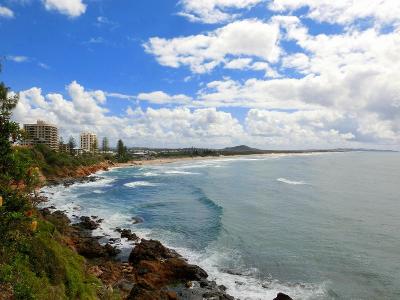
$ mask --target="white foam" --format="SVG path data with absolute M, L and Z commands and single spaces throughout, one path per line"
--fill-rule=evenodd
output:
M 115 180 L 115 178 L 111 177 L 102 177 L 99 179 L 91 182 L 75 183 L 72 186 L 71 184 L 71 188 L 82 187 L 110 187 Z
M 105 193 L 105 191 L 101 190 L 93 190 L 93 193 L 100 194 Z
M 305 185 L 308 184 L 302 181 L 295 181 L 283 178 L 278 178 L 277 181 L 288 184 L 293 185 Z
M 198 175 L 201 173 L 190 172 L 186 171 L 172 170 L 168 170 L 170 171 L 165 171 L 164 174 L 177 175 Z
M 158 173 L 152 172 L 148 171 L 150 172 L 146 172 L 142 174 L 141 175 L 141 176 L 150 177 L 154 177 L 159 175 Z
M 133 188 L 142 187 L 152 187 L 157 186 L 160 184 L 153 183 L 146 181 L 134 181 L 136 182 L 132 182 L 124 184 L 125 187 Z

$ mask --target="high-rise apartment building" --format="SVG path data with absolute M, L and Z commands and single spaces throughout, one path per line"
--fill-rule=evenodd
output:
M 83 132 L 80 136 L 80 146 L 83 151 L 88 152 L 96 152 L 98 148 L 98 144 L 97 135 L 93 133 L 87 132 Z
M 43 121 L 38 120 L 36 124 L 24 124 L 24 129 L 26 133 L 26 136 L 23 142 L 23 145 L 35 145 L 42 144 L 46 145 L 57 152 L 59 148 L 59 135 L 57 126 L 50 124 L 46 123 Z

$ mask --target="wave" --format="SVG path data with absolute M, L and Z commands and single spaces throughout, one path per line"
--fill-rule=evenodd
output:
M 295 181 L 283 178 L 278 178 L 277 181 L 288 184 L 293 185 L 305 185 L 308 184 L 302 181 Z
M 237 251 L 221 247 L 216 244 L 208 247 L 202 251 L 197 251 L 181 247 L 171 246 L 165 239 L 165 232 L 161 241 L 164 245 L 175 250 L 188 260 L 192 264 L 202 267 L 209 274 L 209 280 L 215 280 L 218 284 L 222 284 L 227 287 L 227 293 L 238 299 L 249 300 L 274 299 L 279 292 L 282 292 L 289 295 L 294 299 L 325 299 L 327 294 L 327 283 L 314 284 L 299 282 L 300 283 L 282 282 L 271 278 L 261 279 L 258 270 L 255 268 L 247 269 L 242 266 L 238 266 L 234 270 L 223 268 L 230 263 L 226 260 L 237 262 L 241 260 Z
M 157 186 L 160 184 L 153 183 L 146 181 L 134 181 L 136 182 L 132 182 L 124 184 L 125 187 L 133 188 L 142 187 L 152 187 Z
M 200 173 L 191 172 L 185 171 L 172 170 L 168 171 L 165 171 L 164 174 L 179 175 L 200 175 Z

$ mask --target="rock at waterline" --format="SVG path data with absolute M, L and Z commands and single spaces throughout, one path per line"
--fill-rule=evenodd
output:
M 81 228 L 89 230 L 94 230 L 98 228 L 99 227 L 99 223 L 93 220 L 89 217 L 85 216 L 81 216 L 83 217 L 80 217 L 81 222 L 78 224 Z
M 275 300 L 293 300 L 291 297 L 283 293 L 278 293 L 276 298 L 272 299 Z
M 129 240 L 127 241 L 135 241 L 139 239 L 137 235 L 134 233 L 132 233 L 130 229 L 123 229 L 120 231 L 121 237 L 121 238 L 125 238 Z

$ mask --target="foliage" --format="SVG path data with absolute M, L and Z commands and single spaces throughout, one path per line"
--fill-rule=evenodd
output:
M 73 156 L 68 153 L 58 152 L 51 149 L 45 145 L 37 145 L 30 148 L 20 148 L 16 154 L 20 160 L 31 161 L 33 165 L 39 168 L 43 173 L 47 177 L 53 177 L 61 174 L 65 174 L 65 172 L 72 170 L 81 166 L 88 166 L 96 164 L 106 159 L 102 155 L 98 155 L 90 153 L 86 153 L 82 155 L 77 156 Z
M 70 154 L 72 155 L 73 153 L 74 147 L 75 149 L 77 145 L 75 140 L 72 136 L 69 138 L 68 145 L 68 146 L 70 150 Z
M 104 137 L 102 141 L 102 151 L 105 152 L 109 151 L 109 142 L 107 137 Z
M 56 227 L 52 224 L 40 218 L 33 204 L 34 190 L 39 182 L 39 168 L 47 175 L 54 174 L 64 168 L 72 168 L 82 165 L 88 165 L 96 163 L 104 158 L 91 155 L 79 157 L 73 157 L 65 153 L 58 153 L 43 145 L 31 148 L 15 147 L 12 144 L 20 139 L 22 134 L 17 123 L 11 121 L 12 110 L 17 104 L 19 95 L 11 95 L 9 88 L 0 82 L 0 213 L 0 292 L 5 286 L 13 299 L 21 300 L 92 299 L 98 299 L 98 293 L 103 292 L 104 288 L 99 280 L 87 274 L 84 259 L 69 248 L 63 245 L 61 236 Z
M 125 162 L 129 160 L 129 156 L 128 153 L 127 148 L 124 144 L 122 140 L 120 138 L 117 143 L 117 158 L 118 162 Z

